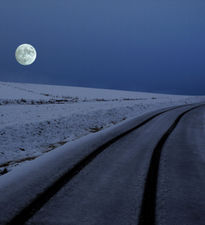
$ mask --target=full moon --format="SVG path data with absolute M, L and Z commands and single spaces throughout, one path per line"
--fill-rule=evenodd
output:
M 29 65 L 33 63 L 35 61 L 37 54 L 35 49 L 32 45 L 28 44 L 23 44 L 19 46 L 18 46 L 15 53 L 16 60 L 22 65 Z

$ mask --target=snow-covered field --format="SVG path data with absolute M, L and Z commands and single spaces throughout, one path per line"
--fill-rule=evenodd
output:
M 87 88 L 33 84 L 13 83 L 0 82 L 0 171 L 0 175 L 6 173 L 17 165 L 26 161 L 31 160 L 68 142 L 79 138 L 92 132 L 96 132 L 131 117 L 138 116 L 146 112 L 165 107 L 174 105 L 205 101 L 205 96 L 183 96 L 159 94 L 152 93 L 134 92 Z

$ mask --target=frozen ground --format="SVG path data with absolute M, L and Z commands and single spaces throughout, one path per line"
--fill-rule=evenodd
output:
M 10 170 L 20 163 L 33 159 L 51 150 L 68 142 L 92 132 L 96 132 L 100 130 L 113 125 L 121 121 L 134 116 L 138 116 L 146 112 L 165 107 L 174 105 L 205 101 L 205 96 L 183 96 L 136 92 L 120 91 L 100 89 L 60 86 L 13 83 L 0 82 L 0 174 L 3 174 Z

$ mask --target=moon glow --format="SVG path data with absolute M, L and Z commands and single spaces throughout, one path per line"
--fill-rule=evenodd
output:
M 32 64 L 35 60 L 37 55 L 35 48 L 32 45 L 28 44 L 23 44 L 19 46 L 18 46 L 16 50 L 15 55 L 17 62 L 24 66 Z

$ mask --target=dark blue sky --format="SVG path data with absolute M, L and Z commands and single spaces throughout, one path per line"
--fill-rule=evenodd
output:
M 5 0 L 0 3 L 0 81 L 7 81 L 28 82 L 106 88 L 142 91 L 152 91 L 168 93 L 189 94 L 205 94 L 205 0 L 199 0 L 81 0 Z M 14 56 L 16 47 L 23 43 L 30 43 L 36 48 L 38 56 L 34 64 L 25 67 L 17 63 Z

